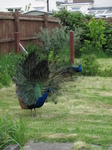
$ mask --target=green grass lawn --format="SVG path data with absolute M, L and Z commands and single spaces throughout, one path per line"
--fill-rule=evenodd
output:
M 92 144 L 104 146 L 108 146 L 112 144 L 112 78 L 98 77 L 87 77 L 79 76 L 78 78 L 74 77 L 73 81 L 67 82 L 61 85 L 61 89 L 59 95 L 52 97 L 59 103 L 55 104 L 51 101 L 52 96 L 48 98 L 49 102 L 39 109 L 37 109 L 37 117 L 31 117 L 31 113 L 30 110 L 22 110 L 19 105 L 15 91 L 15 85 L 13 84 L 9 87 L 0 89 L 0 113 L 1 117 L 7 114 L 11 116 L 16 120 L 23 119 L 27 126 L 27 139 L 34 139 L 36 142 L 41 141 L 47 141 L 54 142 L 52 141 L 65 142 L 76 142 L 80 141 L 84 142 L 88 144 Z
M 107 58 L 109 59 L 105 58 L 101 58 L 96 60 L 98 61 L 98 62 L 102 70 L 106 69 L 107 68 L 112 68 L 112 58 Z

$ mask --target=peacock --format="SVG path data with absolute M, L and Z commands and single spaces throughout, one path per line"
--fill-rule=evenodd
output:
M 68 76 L 71 76 L 77 72 L 81 72 L 81 65 L 78 66 L 80 67 L 70 66 L 63 66 L 59 67 L 57 62 L 55 61 L 53 62 L 48 60 L 48 58 L 41 58 L 40 55 L 33 51 L 28 54 L 22 56 L 19 60 L 17 64 L 16 70 L 16 74 L 13 78 L 13 80 L 16 85 L 16 93 L 18 97 L 19 103 L 22 109 L 29 109 L 31 110 L 31 114 L 33 117 L 32 109 L 34 109 L 36 116 L 36 108 L 39 108 L 43 106 L 50 92 L 57 92 L 59 89 L 59 85 L 66 80 Z

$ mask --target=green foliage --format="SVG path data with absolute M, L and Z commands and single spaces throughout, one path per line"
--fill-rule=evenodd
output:
M 61 55 L 65 49 L 69 49 L 69 35 L 70 37 L 68 30 L 67 32 L 67 27 L 65 26 L 60 25 L 60 28 L 56 28 L 58 27 L 51 29 L 41 29 L 41 32 L 37 35 L 36 35 L 39 39 L 39 40 L 45 44 L 41 45 L 44 47 L 40 49 L 42 50 L 41 51 L 48 56 L 51 50 L 52 51 L 53 51 L 54 56 L 59 55 Z M 83 32 L 83 30 L 79 28 L 76 28 L 75 26 L 74 39 L 75 49 L 75 53 L 77 56 L 80 52 L 80 47 L 79 49 L 80 45 L 81 35 Z
M 102 50 L 98 51 L 97 51 L 93 45 L 89 40 L 85 40 L 83 47 L 80 49 L 82 55 L 88 55 L 93 54 L 98 58 L 107 58 L 107 56 Z
M 75 45 L 75 55 L 76 57 L 80 57 L 81 53 L 80 49 L 82 48 L 84 41 L 84 39 L 87 39 L 87 36 L 86 35 L 89 31 L 88 23 L 92 16 L 90 15 L 84 15 L 80 12 L 72 12 L 68 11 L 64 8 L 61 8 L 63 9 L 59 9 L 61 10 L 57 12 L 54 12 L 54 17 L 59 17 L 61 20 L 63 24 L 63 25 L 67 26 L 67 30 L 70 30 L 68 31 L 73 30 L 75 34 L 76 33 L 77 33 L 77 30 L 81 31 L 79 32 L 78 33 L 79 33 L 78 36 L 79 38 L 78 43 L 76 40 Z
M 35 44 L 29 43 L 25 48 L 29 54 L 30 53 L 34 51 L 36 54 L 39 54 L 41 60 L 42 59 L 46 58 L 45 52 L 42 46 L 38 44 Z
M 98 57 L 102 57 L 102 53 L 104 58 L 104 54 L 100 51 L 105 51 L 103 52 L 109 55 L 107 56 L 111 56 L 112 54 L 112 45 L 111 47 L 112 39 L 111 37 L 112 33 L 112 23 L 109 23 L 100 18 L 101 19 L 96 20 L 90 15 L 84 15 L 80 12 L 72 12 L 68 11 L 64 8 L 62 8 L 57 12 L 55 12 L 53 13 L 54 17 L 59 17 L 61 20 L 63 24 L 63 25 L 67 26 L 67 30 L 72 30 L 76 32 L 76 29 L 79 28 L 83 30 L 83 31 L 80 35 L 80 39 L 79 41 L 75 43 L 75 56 L 78 57 L 82 55 L 80 54 L 88 54 L 95 53 Z M 90 46 L 89 44 L 90 42 Z
M 1 77 L 0 81 L 2 85 L 9 86 L 11 83 L 12 79 L 8 72 L 7 68 L 5 66 L 5 69 L 1 76 Z
M 92 18 L 88 26 L 89 27 L 89 31 L 91 31 L 87 34 L 88 40 L 85 39 L 84 42 L 84 44 L 82 48 L 81 49 L 82 54 L 89 54 L 93 53 L 97 55 L 98 56 L 101 54 L 100 51 L 101 53 L 104 43 L 105 45 L 106 39 L 104 36 L 105 26 L 104 28 L 105 23 L 102 19 L 98 19 L 96 22 L 95 18 Z
M 67 49 L 63 49 L 65 50 L 62 50 L 60 54 L 55 56 L 54 57 L 53 51 L 50 52 L 48 58 L 49 62 L 54 63 L 56 64 L 57 62 L 57 66 L 60 67 L 65 65 L 69 65 L 70 61 L 70 51 Z
M 64 31 L 66 31 L 66 27 L 61 26 L 60 29 L 56 27 L 56 28 L 51 29 L 51 30 L 47 28 L 48 29 L 41 29 L 41 32 L 37 35 L 38 39 L 44 43 L 43 46 L 43 50 L 45 55 L 46 54 L 48 56 L 51 50 L 52 52 L 53 50 L 53 54 L 56 55 L 62 52 L 61 51 L 63 48 L 64 50 L 64 48 L 69 46 L 69 34 Z
M 109 56 L 112 56 L 112 23 L 106 22 L 105 25 L 105 30 L 104 35 L 105 33 L 106 42 L 103 48 L 105 53 Z
M 60 9 L 60 11 L 56 12 L 54 10 L 53 15 L 55 17 L 59 17 L 65 26 L 66 24 L 66 20 L 69 15 L 69 13 L 65 8 L 61 8 L 63 9 Z
M 100 65 L 97 59 L 96 55 L 92 54 L 87 54 L 89 55 L 83 55 L 81 60 L 82 68 L 82 73 L 81 74 L 88 76 L 93 76 L 108 77 L 112 77 L 112 67 L 110 65 L 106 65 L 106 68 L 104 65 L 103 67 L 101 63 Z
M 84 38 L 82 38 L 85 32 L 84 31 L 82 28 L 75 28 L 74 37 L 74 49 L 75 53 L 74 51 L 76 57 L 80 57 L 81 55 L 81 51 L 80 49 L 82 46 L 83 41 L 82 43 L 83 39 Z
M 79 27 L 87 30 L 88 20 L 93 16 L 88 15 L 84 16 L 83 13 L 79 12 L 72 12 L 68 11 L 64 8 L 61 8 L 60 11 L 56 12 L 53 13 L 54 18 L 55 17 L 59 17 L 64 25 L 65 25 L 70 29 L 68 30 L 72 30 L 75 31 L 75 27 L 79 28 Z
M 11 144 L 15 144 L 16 143 L 20 145 L 20 147 L 23 146 L 26 141 L 25 140 L 25 136 L 26 126 L 21 119 L 18 121 L 14 121 L 11 117 L 7 116 L 6 116 L 2 118 L 0 118 L 0 148 L 1 150 L 5 148 L 7 146 Z
M 104 24 L 105 24 L 104 20 L 101 19 L 101 18 L 96 21 L 95 18 L 92 18 L 88 26 L 89 26 L 90 33 L 88 34 L 88 38 L 89 36 L 92 41 L 91 44 L 92 42 L 93 48 L 94 46 L 96 50 L 101 50 L 102 49 L 102 45 L 105 44 L 106 40 L 104 37 L 104 33 L 105 29 Z
M 81 62 L 83 70 L 82 68 L 82 74 L 84 75 L 91 76 L 98 75 L 99 71 L 99 64 L 98 64 L 96 56 L 93 54 L 85 56 L 84 55 Z
M 0 85 L 10 85 L 11 81 L 11 79 L 15 73 L 15 70 L 16 64 L 18 60 L 18 55 L 13 53 L 10 53 L 3 56 L 0 56 Z
M 25 10 L 26 12 L 30 10 L 31 3 L 29 3 L 29 4 L 25 6 Z
M 83 47 L 80 49 L 82 54 L 86 55 L 90 54 L 94 52 L 94 48 L 92 44 L 89 40 L 85 40 L 84 43 Z
M 11 53 L 3 55 L 5 56 L 0 56 L 0 72 L 2 72 L 6 69 L 4 68 L 7 68 L 9 75 L 12 77 L 14 73 L 15 69 L 15 64 L 17 63 L 18 59 L 18 55 L 11 52 Z

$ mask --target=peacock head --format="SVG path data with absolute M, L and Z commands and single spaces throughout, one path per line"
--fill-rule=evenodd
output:
M 78 71 L 81 72 L 82 70 L 81 63 L 78 68 Z
M 48 90 L 50 93 L 52 90 L 51 86 Z
M 52 89 L 50 83 L 49 85 L 48 92 L 52 92 Z

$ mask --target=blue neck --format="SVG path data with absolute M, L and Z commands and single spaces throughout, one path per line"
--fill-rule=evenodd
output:
M 42 97 L 39 97 L 35 104 L 35 108 L 38 108 L 42 106 L 47 98 L 48 94 L 48 90 Z

